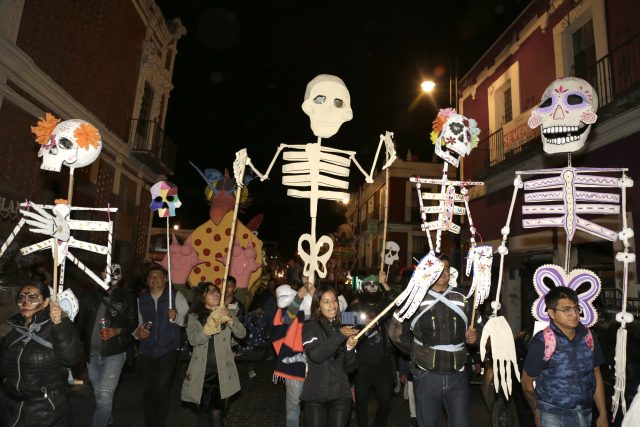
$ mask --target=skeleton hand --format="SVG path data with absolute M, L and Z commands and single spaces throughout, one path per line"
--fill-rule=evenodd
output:
M 250 160 L 247 154 L 247 150 L 243 148 L 236 153 L 236 158 L 233 163 L 233 168 L 234 176 L 236 183 L 238 187 L 244 187 L 244 181 L 243 183 L 245 170 L 247 164 Z
M 491 350 L 493 362 L 494 384 L 496 393 L 499 392 L 499 388 L 501 387 L 506 398 L 508 399 L 512 390 L 511 370 L 513 366 L 518 381 L 520 381 L 520 375 L 518 367 L 514 341 L 512 331 L 506 319 L 502 316 L 496 316 L 489 319 L 484 327 L 480 343 L 481 360 L 485 360 L 487 339 L 491 339 Z
M 30 205 L 35 212 L 23 210 L 20 211 L 24 217 L 32 219 L 26 219 L 26 223 L 33 227 L 29 230 L 35 233 L 44 234 L 55 238 L 61 241 L 68 241 L 70 236 L 70 230 L 67 222 L 70 211 L 68 206 L 63 204 L 58 204 L 53 209 L 54 216 L 51 215 L 42 208 L 36 205 Z
M 388 159 L 384 165 L 383 164 L 382 170 L 384 170 L 392 165 L 392 164 L 396 159 L 396 153 L 394 143 L 392 138 L 394 134 L 390 132 L 386 132 L 384 136 L 384 140 L 387 157 Z

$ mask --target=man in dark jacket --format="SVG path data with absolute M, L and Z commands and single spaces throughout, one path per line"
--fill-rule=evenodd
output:
M 176 365 L 181 334 L 181 328 L 184 323 L 189 307 L 183 294 L 172 288 L 171 295 L 172 305 L 169 304 L 169 291 L 167 283 L 167 272 L 160 265 L 153 265 L 148 272 L 146 280 L 148 288 L 139 295 L 138 302 L 138 311 L 139 325 L 133 335 L 140 340 L 140 364 L 144 393 L 144 410 L 145 426 L 152 427 L 161 427 L 166 425 L 166 420 L 169 407 L 169 394 L 174 371 Z
M 132 332 L 137 328 L 137 312 L 135 298 L 132 293 L 118 284 L 122 276 L 120 266 L 116 264 L 111 264 L 111 283 L 106 295 L 101 291 L 89 292 L 82 296 L 77 324 L 83 340 L 88 372 L 94 391 L 96 405 L 92 423 L 92 427 L 103 427 L 107 426 L 112 416 L 112 407 L 114 395 L 128 351 L 133 342 Z
M 450 426 L 465 427 L 470 425 L 469 381 L 465 369 L 467 351 L 465 344 L 476 345 L 478 330 L 469 327 L 471 307 L 464 295 L 456 291 L 450 282 L 449 260 L 443 257 L 439 260 L 435 259 L 432 265 L 435 270 L 441 268 L 441 273 L 432 277 L 438 277 L 411 318 L 401 323 L 394 314 L 388 325 L 389 336 L 394 344 L 403 352 L 411 356 L 411 368 L 414 384 L 414 392 L 418 425 L 422 427 L 438 427 L 443 406 L 446 407 Z M 425 287 L 431 283 L 424 283 Z

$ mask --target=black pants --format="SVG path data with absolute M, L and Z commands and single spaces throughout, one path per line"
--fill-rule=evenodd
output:
M 358 369 L 354 381 L 356 404 L 356 410 L 359 427 L 369 427 L 368 410 L 367 412 L 369 398 L 371 390 L 374 389 L 377 402 L 377 407 L 376 414 L 373 426 L 380 427 L 386 426 L 391 409 L 391 403 L 393 392 L 393 375 L 390 357 L 385 357 L 383 361 L 377 365 L 370 365 L 362 363 L 358 363 Z
M 349 422 L 352 402 L 351 399 L 336 399 L 324 401 L 304 401 L 304 411 L 306 423 L 306 427 L 346 427 Z
M 144 418 L 146 427 L 165 427 L 170 403 L 170 389 L 176 363 L 177 359 L 177 351 L 172 351 L 156 359 L 140 354 L 140 365 L 142 377 L 144 394 Z

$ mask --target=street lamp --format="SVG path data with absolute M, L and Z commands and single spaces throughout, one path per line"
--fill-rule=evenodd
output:
M 431 93 L 434 89 L 436 85 L 433 81 L 429 80 L 427 81 L 423 81 L 420 86 L 421 86 L 422 91 L 426 93 Z

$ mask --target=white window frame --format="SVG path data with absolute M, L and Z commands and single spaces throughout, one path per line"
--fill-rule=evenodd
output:
M 569 76 L 573 65 L 574 56 L 572 35 L 590 20 L 592 21 L 594 35 L 596 58 L 597 61 L 608 54 L 608 49 L 606 25 L 606 13 L 604 0 L 583 0 L 562 19 L 559 23 L 554 26 L 553 31 L 555 65 L 556 73 L 556 78 L 561 78 Z
M 492 134 L 503 126 L 502 120 L 504 115 L 504 92 L 507 88 L 511 88 L 512 120 L 518 117 L 521 113 L 519 74 L 519 62 L 516 61 L 501 75 L 491 84 L 487 90 L 487 104 L 489 116 L 489 134 Z

